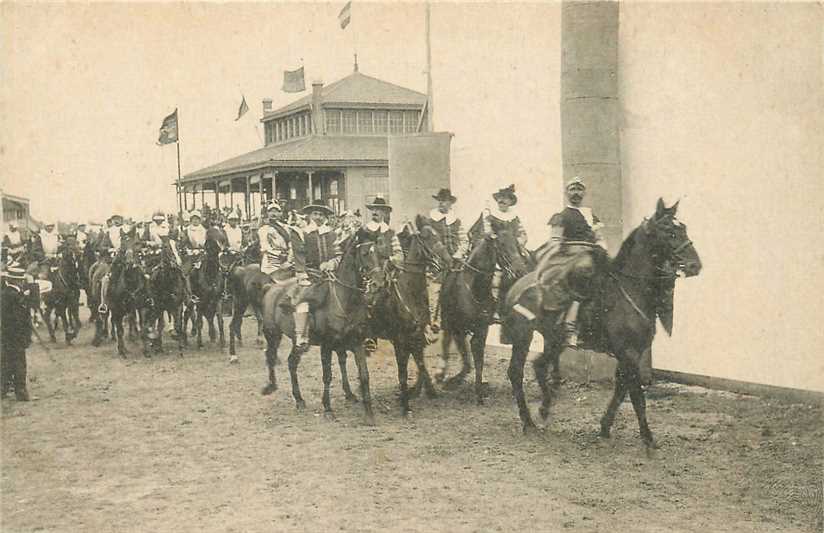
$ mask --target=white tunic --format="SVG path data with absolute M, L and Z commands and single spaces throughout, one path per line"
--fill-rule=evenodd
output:
M 57 255 L 59 247 L 59 235 L 56 229 L 51 232 L 41 231 L 40 236 L 44 252 L 47 257 L 53 257 Z
M 187 235 L 192 248 L 199 249 L 204 247 L 206 238 L 206 228 L 201 225 L 191 226 L 187 229 Z
M 153 223 L 149 229 L 149 239 L 151 243 L 158 244 L 163 244 L 163 238 L 169 236 L 170 230 L 168 225 L 165 221 L 160 224 Z
M 117 226 L 113 226 L 108 228 L 107 232 L 114 249 L 120 249 L 121 245 L 121 241 L 122 235 L 121 228 Z
M 288 260 L 289 248 L 289 244 L 275 228 L 267 224 L 258 229 L 258 233 L 262 257 L 261 262 L 261 272 L 265 274 L 270 274 L 275 271 L 281 269 Z
M 76 235 L 76 240 L 78 244 L 81 249 L 84 249 L 86 244 L 87 240 L 88 237 L 86 233 L 79 230 L 77 230 Z
M 239 227 L 232 228 L 231 226 L 224 227 L 224 230 L 227 238 L 229 250 L 238 252 L 242 251 L 242 246 L 243 234 L 241 228 Z

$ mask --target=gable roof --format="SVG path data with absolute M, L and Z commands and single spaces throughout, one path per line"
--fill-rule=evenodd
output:
M 384 136 L 311 136 L 296 139 L 285 143 L 273 144 L 226 160 L 185 175 L 182 182 L 188 182 L 223 176 L 230 174 L 256 170 L 272 166 L 299 166 L 310 165 L 314 166 L 333 165 L 350 162 L 358 162 L 364 164 L 388 164 L 388 138 Z
M 324 106 L 359 104 L 387 105 L 391 106 L 400 105 L 407 105 L 422 106 L 426 100 L 425 94 L 374 78 L 356 71 L 346 77 L 322 88 L 322 98 Z M 311 89 L 309 94 L 276 110 L 264 114 L 262 121 L 266 121 L 270 117 L 278 116 L 293 110 L 310 105 L 312 100 Z

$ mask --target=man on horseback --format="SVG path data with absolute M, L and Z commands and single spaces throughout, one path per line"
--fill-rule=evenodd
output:
M 231 211 L 228 216 L 228 227 L 224 227 L 223 230 L 226 236 L 227 248 L 230 253 L 240 254 L 244 251 L 246 244 L 246 239 L 242 230 L 239 225 L 240 217 L 236 211 Z
M 448 188 L 441 188 L 438 194 L 431 197 L 439 204 L 429 212 L 429 217 L 432 222 L 432 228 L 446 248 L 449 255 L 456 260 L 460 260 L 464 258 L 468 250 L 467 234 L 462 226 L 460 219 L 453 214 L 452 207 L 457 200 Z M 428 337 L 438 332 L 439 328 L 438 314 L 441 308 L 439 303 L 443 278 L 449 271 L 448 265 L 438 278 L 433 278 L 430 285 L 429 304 L 431 320 L 431 325 L 427 331 Z
M 317 284 L 324 280 L 318 275 L 322 272 L 334 272 L 339 264 L 342 253 L 337 233 L 327 223 L 328 217 L 334 212 L 323 204 L 310 204 L 303 208 L 303 213 L 309 217 L 308 224 L 301 230 L 302 240 L 299 235 L 292 239 L 292 246 L 295 270 L 301 290 L 294 300 L 296 302 L 294 314 L 295 324 L 295 349 L 302 353 L 309 348 L 309 320 L 310 304 L 315 296 Z
M 273 278 L 276 273 L 288 267 L 292 236 L 289 229 L 281 220 L 283 211 L 279 203 L 272 199 L 268 204 L 266 212 L 267 218 L 263 221 L 258 233 L 261 252 L 261 272 Z
M 123 241 L 123 220 L 122 216 L 118 214 L 114 214 L 110 219 L 112 224 L 101 235 L 101 239 L 98 245 L 98 250 L 102 258 L 110 260 L 112 252 L 120 249 Z
M 25 251 L 26 244 L 16 222 L 11 220 L 8 225 L 8 230 L 3 238 L 2 246 L 5 254 L 8 254 L 6 261 L 10 263 L 18 261 Z
M 492 209 L 486 208 L 477 220 L 469 230 L 469 238 L 473 248 L 484 238 L 496 239 L 501 232 L 506 231 L 516 238 L 522 257 L 527 255 L 525 247 L 527 240 L 527 234 L 514 208 L 518 201 L 514 184 L 496 191 L 492 196 L 496 203 Z M 515 280 L 502 276 L 500 271 L 496 271 L 493 283 L 493 289 L 497 286 L 497 296 L 498 304 L 492 318 L 492 322 L 500 322 L 501 308 L 509 288 Z
M 55 226 L 54 222 L 49 221 L 45 223 L 44 228 L 40 233 L 40 239 L 42 244 L 43 252 L 47 260 L 52 260 L 58 256 L 60 245 L 60 236 Z
M 564 318 L 565 346 L 577 349 L 578 341 L 577 315 L 582 301 L 589 299 L 591 282 L 596 273 L 597 267 L 606 258 L 606 244 L 601 232 L 603 226 L 591 209 L 582 205 L 586 190 L 586 185 L 580 177 L 575 177 L 566 184 L 567 208 L 552 216 L 548 223 L 551 228 L 549 245 L 540 258 L 542 265 L 546 267 L 542 276 L 542 284 L 549 287 L 550 293 L 545 296 L 549 299 L 571 300 Z

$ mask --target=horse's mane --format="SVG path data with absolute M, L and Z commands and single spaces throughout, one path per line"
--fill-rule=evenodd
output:
M 638 226 L 624 239 L 618 252 L 615 257 L 611 260 L 609 264 L 612 270 L 619 270 L 625 266 L 628 259 L 633 250 L 636 240 L 636 234 L 642 226 Z

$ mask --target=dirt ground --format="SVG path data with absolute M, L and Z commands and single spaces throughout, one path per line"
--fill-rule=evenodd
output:
M 260 396 L 266 370 L 261 349 L 248 339 L 236 366 L 215 348 L 143 359 L 135 344 L 127 361 L 114 356 L 114 346 L 89 347 L 91 332 L 86 328 L 72 349 L 59 344 L 48 353 L 36 345 L 29 351 L 30 391 L 38 399 L 27 404 L 6 398 L 2 403 L 2 531 L 170 531 L 270 532 L 275 531 L 651 531 L 820 531 L 822 527 L 822 407 L 794 404 L 659 382 L 650 393 L 648 417 L 661 449 L 653 459 L 645 455 L 629 401 L 622 406 L 610 441 L 596 438 L 597 424 L 611 394 L 609 384 L 564 384 L 544 433 L 523 437 L 505 373 L 508 358 L 501 352 L 488 354 L 486 375 L 490 397 L 484 407 L 474 405 L 471 385 L 413 401 L 413 414 L 402 420 L 397 409 L 395 364 L 388 344 L 370 358 L 371 383 L 377 409 L 377 428 L 362 425 L 362 406 L 344 402 L 335 368 L 334 394 L 337 422 L 320 417 L 320 363 L 316 349 L 305 355 L 299 373 L 308 409 L 298 412 L 291 399 L 286 364 L 278 366 L 279 390 L 272 396 Z M 528 395 L 536 403 L 539 394 L 529 369 Z M 357 384 L 354 360 L 348 362 L 353 385 Z M 247 319 L 247 340 L 253 326 Z

